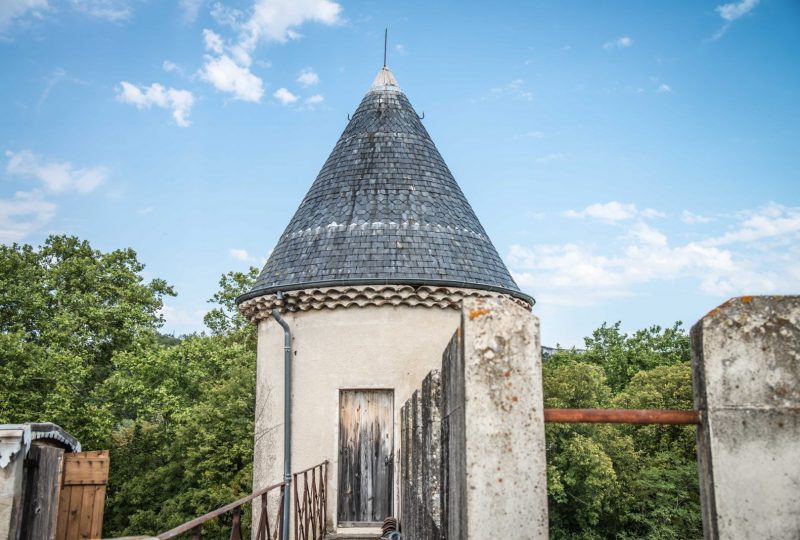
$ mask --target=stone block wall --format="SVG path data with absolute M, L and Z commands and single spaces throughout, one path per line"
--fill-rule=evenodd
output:
M 698 431 L 698 458 L 705 539 L 725 538 L 757 538 L 766 540 L 800 538 L 800 296 L 735 298 L 713 310 L 692 328 L 695 405 L 701 414 L 702 425 Z
M 401 505 L 403 512 L 404 532 L 407 538 L 417 538 L 421 540 L 437 540 L 443 537 L 441 511 L 442 500 L 441 487 L 441 380 L 439 370 L 434 370 L 424 379 L 421 389 L 416 391 L 401 409 Z
M 421 387 L 403 407 L 401 412 L 402 520 L 404 538 L 417 539 L 507 538 L 543 539 L 548 537 L 542 391 L 538 320 L 525 309 L 510 301 L 501 299 L 472 299 L 464 301 L 461 325 L 444 352 L 441 373 L 433 371 L 423 381 Z

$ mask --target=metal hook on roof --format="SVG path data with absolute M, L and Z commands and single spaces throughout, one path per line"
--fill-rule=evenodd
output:
M 419 116 L 417 117 L 421 120 L 425 118 L 425 113 L 423 110 L 422 116 L 417 115 Z
M 347 117 L 348 121 L 352 120 L 351 119 L 351 117 L 349 113 L 348 112 Z

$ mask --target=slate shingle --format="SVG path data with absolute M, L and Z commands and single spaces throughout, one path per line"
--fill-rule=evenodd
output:
M 521 293 L 407 98 L 397 85 L 388 69 L 384 68 L 365 96 L 275 247 L 252 290 L 238 300 L 280 290 L 293 290 L 321 286 L 379 283 L 448 285 L 502 291 L 532 303 L 531 297 Z

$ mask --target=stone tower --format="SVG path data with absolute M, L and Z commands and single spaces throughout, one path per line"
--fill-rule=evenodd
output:
M 284 332 L 271 313 L 276 308 L 292 331 L 291 442 L 292 469 L 298 470 L 329 459 L 328 526 L 335 529 L 375 527 L 387 516 L 397 514 L 398 476 L 394 458 L 399 442 L 399 409 L 427 372 L 441 364 L 441 354 L 460 322 L 459 304 L 466 297 L 508 297 L 530 309 L 534 299 L 520 291 L 391 71 L 383 67 L 378 74 L 280 239 L 251 291 L 238 299 L 240 310 L 258 326 L 258 350 L 254 490 L 280 480 L 283 473 Z

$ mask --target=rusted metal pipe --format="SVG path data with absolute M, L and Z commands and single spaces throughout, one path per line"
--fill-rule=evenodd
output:
M 700 424 L 699 412 L 695 410 L 669 410 L 647 409 L 578 409 L 544 408 L 544 421 L 548 423 L 608 423 L 631 424 L 666 424 L 685 425 Z

